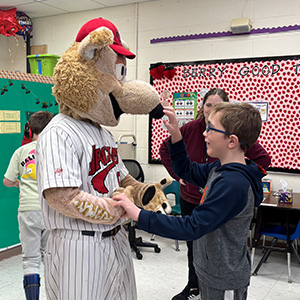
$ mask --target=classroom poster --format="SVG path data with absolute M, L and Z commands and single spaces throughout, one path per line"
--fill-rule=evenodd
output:
M 175 110 L 176 115 L 178 120 L 179 126 L 180 127 L 192 120 L 194 120 L 196 116 L 197 112 L 197 93 L 195 92 L 184 92 L 180 93 L 173 93 L 173 107 Z
M 258 141 L 264 147 L 271 157 L 271 170 L 293 173 L 300 173 L 300 56 L 284 56 L 280 57 L 271 57 L 236 59 L 208 61 L 164 63 L 165 67 L 174 66 L 176 75 L 171 79 L 164 77 L 160 79 L 151 79 L 151 83 L 160 95 L 162 102 L 168 101 L 173 106 L 173 95 L 189 92 L 197 93 L 197 109 L 201 108 L 203 97 L 206 91 L 214 87 L 225 89 L 231 101 L 249 102 L 260 110 L 263 121 L 261 133 Z M 168 137 L 168 132 L 161 127 L 161 120 L 150 119 L 149 126 L 149 163 L 160 163 L 159 148 L 163 140 Z

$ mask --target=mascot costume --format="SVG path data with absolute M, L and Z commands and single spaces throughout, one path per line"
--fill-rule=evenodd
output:
M 99 18 L 91 20 L 82 26 L 72 46 L 62 55 L 55 68 L 53 76 L 54 83 L 53 92 L 59 105 L 59 114 L 55 116 L 40 135 L 36 151 L 38 184 L 45 226 L 51 231 L 45 256 L 45 282 L 47 299 L 58 300 L 133 300 L 137 299 L 136 287 L 131 250 L 129 245 L 128 236 L 121 224 L 120 218 L 124 212 L 123 208 L 113 206 L 115 202 L 111 198 L 114 193 L 124 192 L 135 204 L 146 209 L 168 214 L 171 210 L 162 190 L 172 181 L 164 178 L 159 184 L 146 184 L 138 182 L 130 176 L 118 154 L 114 138 L 110 132 L 102 126 L 117 126 L 121 113 L 138 114 L 149 114 L 155 118 L 162 118 L 163 108 L 158 94 L 150 84 L 136 80 L 125 82 L 126 68 L 126 58 L 133 59 L 135 56 L 121 39 L 117 28 L 108 20 Z M 38 292 L 38 283 L 34 277 L 27 287 L 32 293 Z

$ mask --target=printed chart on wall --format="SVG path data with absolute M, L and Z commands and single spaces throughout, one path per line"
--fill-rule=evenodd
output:
M 183 126 L 186 123 L 192 120 L 194 120 L 197 112 L 197 93 L 195 92 L 189 92 L 185 93 L 173 93 L 173 98 L 172 105 L 175 110 L 178 121 L 179 127 Z
M 247 102 L 253 105 L 260 111 L 263 122 L 261 133 L 258 141 L 268 152 L 272 160 L 270 170 L 292 173 L 300 173 L 300 56 L 252 58 L 228 60 L 208 61 L 165 63 L 157 63 L 150 66 L 151 71 L 158 66 L 166 70 L 173 69 L 173 77 L 163 75 L 158 78 L 151 77 L 151 83 L 157 91 L 161 97 L 161 102 L 174 107 L 180 126 L 194 119 L 202 103 L 205 93 L 210 89 L 215 87 L 224 89 L 228 95 L 231 102 Z M 159 148 L 163 140 L 169 135 L 161 120 L 150 119 L 149 126 L 149 163 L 160 163 Z M 150 72 L 151 76 L 158 73 Z

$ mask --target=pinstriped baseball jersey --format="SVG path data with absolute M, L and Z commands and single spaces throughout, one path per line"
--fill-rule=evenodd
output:
M 111 133 L 104 128 L 99 128 L 89 123 L 76 120 L 67 116 L 62 114 L 57 114 L 39 136 L 36 152 L 37 162 L 37 176 L 38 186 L 44 220 L 47 229 L 60 229 L 83 230 L 106 231 L 118 225 L 121 221 L 113 225 L 93 224 L 80 219 L 70 218 L 49 207 L 46 200 L 42 196 L 43 191 L 48 188 L 65 187 L 78 187 L 82 190 L 96 196 L 103 197 L 111 197 L 114 190 L 119 187 L 119 182 L 129 173 L 117 153 L 114 139 Z
M 45 284 L 47 299 L 52 300 L 63 300 L 67 299 L 78 300 L 106 300 L 110 299 L 131 300 L 137 300 L 136 287 L 131 251 L 127 235 L 123 227 L 114 237 L 103 237 L 102 232 L 112 229 L 121 223 L 121 220 L 112 225 L 95 224 L 75 218 L 70 218 L 49 207 L 47 202 L 42 196 L 43 191 L 48 188 L 65 187 L 78 187 L 82 190 L 96 196 L 103 197 L 111 197 L 114 190 L 119 187 L 119 183 L 128 173 L 118 154 L 113 137 L 106 129 L 97 127 L 89 123 L 78 121 L 62 114 L 57 114 L 39 136 L 36 150 L 37 180 L 45 226 L 52 230 L 47 245 L 47 252 L 45 256 Z M 91 235 L 85 235 L 82 231 L 96 231 Z

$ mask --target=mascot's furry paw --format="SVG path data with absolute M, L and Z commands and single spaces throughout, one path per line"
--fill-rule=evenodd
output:
M 124 192 L 138 207 L 160 213 L 167 214 L 171 214 L 171 207 L 167 200 L 163 191 L 163 189 L 172 183 L 172 180 L 169 178 L 164 178 L 159 182 L 155 184 L 146 184 L 138 181 L 134 179 L 131 175 L 128 175 L 122 180 L 121 185 L 122 187 L 118 188 L 115 193 L 120 193 Z
M 121 193 L 125 193 L 128 198 L 134 203 L 133 194 L 133 189 L 135 189 L 131 186 L 127 186 L 126 188 L 122 187 L 120 187 L 116 190 L 115 191 L 113 194 L 113 196 L 114 196 Z

